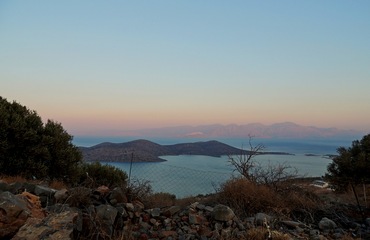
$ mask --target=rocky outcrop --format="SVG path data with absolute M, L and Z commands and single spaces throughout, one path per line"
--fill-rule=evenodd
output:
M 105 187 L 90 189 L 81 187 L 73 189 L 57 191 L 44 186 L 26 186 L 34 192 L 26 192 L 23 184 L 0 184 L 3 192 L 0 193 L 0 238 L 21 240 L 34 239 L 205 239 L 256 239 L 256 232 L 260 232 L 264 238 L 295 239 L 339 239 L 347 235 L 356 236 L 366 239 L 370 237 L 370 227 L 368 222 L 353 222 L 344 224 L 330 216 L 324 216 L 315 223 L 307 224 L 299 221 L 261 212 L 243 219 L 228 206 L 218 204 L 208 205 L 196 202 L 185 207 L 177 206 L 160 207 L 147 209 L 142 202 L 136 200 L 128 202 L 124 191 L 118 188 L 112 189 Z M 47 196 L 44 208 L 41 200 L 42 196 Z M 18 195 L 19 189 L 23 189 L 22 193 Z M 41 196 L 36 196 L 36 190 Z M 16 192 L 5 191 L 3 190 L 11 190 Z
M 32 194 L 25 192 L 21 194 L 15 195 L 7 191 L 0 193 L 0 239 L 6 238 L 15 234 L 19 229 L 19 228 L 25 224 L 28 218 L 37 218 L 41 219 L 45 216 L 44 212 L 41 208 L 41 205 L 38 197 Z
M 66 211 L 56 214 L 55 213 L 49 214 L 45 219 L 29 218 L 23 226 L 19 230 L 13 238 L 15 240 L 23 240 L 46 239 L 73 239 L 73 232 L 75 228 L 76 224 L 76 220 L 78 216 L 78 213 L 73 211 Z

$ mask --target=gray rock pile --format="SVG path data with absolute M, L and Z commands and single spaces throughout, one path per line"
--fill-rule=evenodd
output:
M 196 202 L 185 207 L 174 206 L 146 209 L 143 203 L 137 200 L 129 202 L 123 190 L 119 188 L 109 189 L 103 186 L 96 189 L 92 189 L 81 187 L 57 191 L 45 186 L 22 183 L 7 184 L 0 182 L 0 239 L 15 239 L 19 240 L 36 239 L 166 239 L 205 239 L 329 239 L 340 239 L 346 236 L 351 236 L 369 240 L 370 234 L 370 219 L 364 222 L 353 222 L 349 228 L 329 217 L 324 217 L 315 224 L 309 224 L 264 213 L 258 213 L 253 216 L 243 219 L 238 218 L 237 214 L 229 207 L 221 204 L 209 206 Z

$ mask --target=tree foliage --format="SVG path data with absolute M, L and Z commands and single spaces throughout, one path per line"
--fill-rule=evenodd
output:
M 363 136 L 362 140 L 357 140 L 352 142 L 352 146 L 348 148 L 340 147 L 337 150 L 338 156 L 333 158 L 333 162 L 328 165 L 326 177 L 337 190 L 346 190 L 349 185 L 357 185 L 363 183 L 370 183 L 370 134 Z
M 79 164 L 82 162 L 82 156 L 77 147 L 72 144 L 72 136 L 67 133 L 59 123 L 50 120 L 44 125 L 41 118 L 36 112 L 25 107 L 16 102 L 9 103 L 5 98 L 0 97 L 0 173 L 8 175 L 22 175 L 26 177 L 47 178 L 58 179 L 70 182 L 74 181 L 76 176 Z

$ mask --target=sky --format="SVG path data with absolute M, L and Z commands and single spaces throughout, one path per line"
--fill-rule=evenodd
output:
M 61 123 L 66 130 L 75 135 L 102 134 L 107 131 L 187 125 L 264 123 L 269 124 L 288 121 L 307 126 L 332 127 L 370 132 L 370 0 L 348 1 L 285 1 L 209 1 L 188 0 L 184 1 L 161 0 L 143 1 L 118 1 L 68 0 L 58 1 L 40 0 L 36 1 L 2 0 L 0 4 L 0 96 L 10 101 L 15 101 L 37 112 L 44 120 L 51 119 Z

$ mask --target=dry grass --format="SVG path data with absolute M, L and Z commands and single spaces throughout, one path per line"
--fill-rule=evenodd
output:
M 64 182 L 57 180 L 52 180 L 50 184 L 49 183 L 49 187 L 50 187 L 57 190 L 66 189 L 67 187 L 67 186 Z
M 175 204 L 176 200 L 176 196 L 169 193 L 165 193 L 161 192 L 159 193 L 155 193 L 148 196 L 146 198 L 144 203 L 147 208 L 159 208 L 171 206 Z
M 2 175 L 1 177 L 0 175 L 0 180 L 8 184 L 16 182 L 22 182 L 20 183 L 28 182 L 30 181 L 25 178 L 21 176 L 10 176 Z

